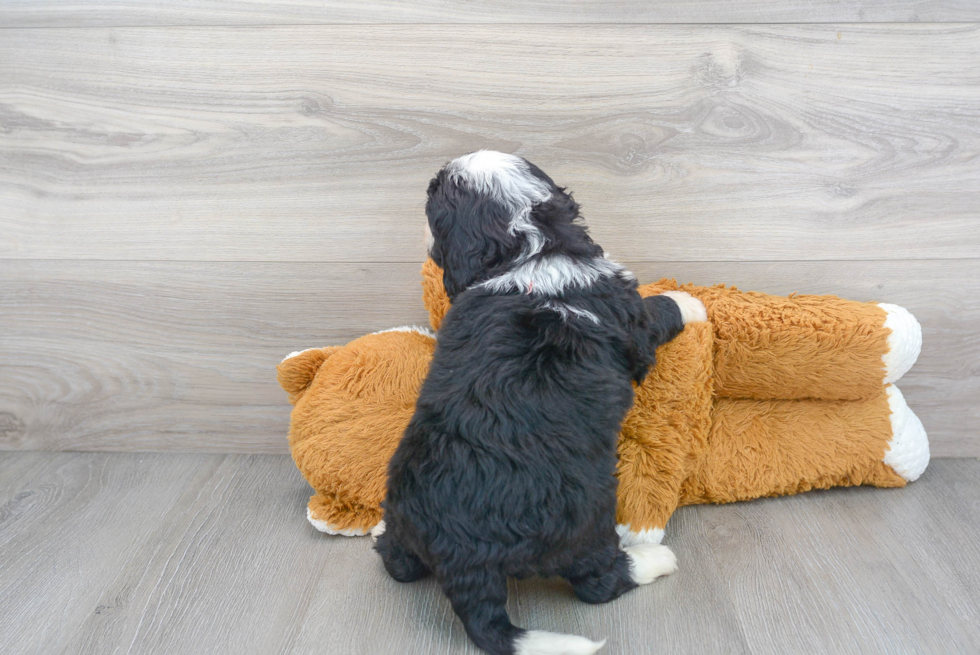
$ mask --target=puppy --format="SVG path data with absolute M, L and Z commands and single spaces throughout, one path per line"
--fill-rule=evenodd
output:
M 604 603 L 676 569 L 675 556 L 666 546 L 645 543 L 622 550 L 615 530 L 617 438 L 623 418 L 633 402 L 633 383 L 640 383 L 654 362 L 656 348 L 682 331 L 685 313 L 704 311 L 700 303 L 684 293 L 641 299 L 633 275 L 607 258 L 579 220 L 579 205 L 541 170 L 518 156 L 481 150 L 449 162 L 429 184 L 426 211 L 430 233 L 429 254 L 444 270 L 444 284 L 452 304 L 438 333 L 438 343 L 411 422 L 390 463 L 384 520 L 375 547 L 391 577 L 405 583 L 433 573 L 473 642 L 492 655 L 592 654 L 604 645 L 576 636 L 521 629 L 511 623 L 505 610 L 508 577 L 559 576 L 566 578 L 581 601 Z

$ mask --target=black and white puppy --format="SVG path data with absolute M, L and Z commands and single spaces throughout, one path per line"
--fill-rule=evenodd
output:
M 592 654 L 604 645 L 579 637 L 517 628 L 505 612 L 508 576 L 563 576 L 583 601 L 600 604 L 676 569 L 674 553 L 660 544 L 641 544 L 622 549 L 615 529 L 617 438 L 623 418 L 633 402 L 633 382 L 640 383 L 654 362 L 655 349 L 683 330 L 684 316 L 705 311 L 698 301 L 683 293 L 641 299 L 633 275 L 606 257 L 579 220 L 578 203 L 536 166 L 517 156 L 481 150 L 449 162 L 429 184 L 426 211 L 431 232 L 430 255 L 444 270 L 444 283 L 452 304 L 438 333 L 438 345 L 409 426 L 390 463 L 384 525 L 375 546 L 392 578 L 406 583 L 434 573 L 473 642 L 492 655 Z

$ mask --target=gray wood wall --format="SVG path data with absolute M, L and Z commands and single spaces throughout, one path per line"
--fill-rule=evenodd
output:
M 980 456 L 980 99 L 980 4 L 972 0 L 814 0 L 779 3 L 757 0 L 507 2 L 197 1 L 183 3 L 107 0 L 93 8 L 67 1 L 0 0 L 0 449 L 284 452 L 289 407 L 275 380 L 275 366 L 290 350 L 345 342 L 368 331 L 425 320 L 418 287 L 425 184 L 446 159 L 481 147 L 522 153 L 574 190 L 598 241 L 646 281 L 665 276 L 706 284 L 722 282 L 773 293 L 824 293 L 904 304 L 921 320 L 925 339 L 921 360 L 899 385 L 927 428 L 938 456 Z

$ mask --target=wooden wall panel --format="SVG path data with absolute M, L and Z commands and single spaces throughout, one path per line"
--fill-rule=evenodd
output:
M 96 9 L 59 0 L 41 5 L 16 1 L 0 4 L 0 27 L 0 47 L 0 449 L 161 450 L 227 452 L 284 452 L 288 407 L 274 379 L 274 365 L 292 349 L 337 343 L 392 325 L 425 321 L 417 289 L 425 184 L 444 160 L 482 146 L 524 154 L 576 192 L 596 239 L 646 280 L 665 274 L 702 283 L 726 282 L 774 293 L 815 292 L 906 304 L 922 321 L 927 336 L 921 360 L 900 386 L 929 429 L 936 455 L 980 455 L 973 427 L 980 418 L 980 208 L 980 26 L 914 22 L 976 20 L 979 4 L 957 1 L 761 3 L 747 2 L 605 3 L 603 24 L 532 26 L 558 18 L 545 4 L 462 4 L 451 14 L 443 0 L 414 3 L 147 3 L 110 0 Z M 562 23 L 597 23 L 593 4 L 565 2 Z M 268 25 L 272 23 L 381 22 L 415 25 Z M 754 25 L 614 24 L 656 22 L 758 22 Z M 863 24 L 774 24 L 787 21 L 867 21 Z M 437 25 L 447 21 L 516 23 L 505 25 Z
M 282 264 L 254 263 L 212 264 L 205 263 L 0 261 L 0 315 L 4 316 L 0 342 L 0 448 L 90 450 L 183 450 L 217 452 L 284 452 L 288 406 L 275 378 L 275 365 L 292 350 L 342 343 L 362 334 L 397 325 L 427 321 L 420 299 L 418 265 Z
M 7 30 L 0 41 L 0 258 L 237 261 L 417 262 L 426 181 L 447 158 L 483 146 L 526 155 L 577 193 L 598 240 L 615 256 L 632 261 L 722 261 L 961 258 L 980 253 L 980 29 L 975 25 L 867 25 L 675 26 L 321 26 L 317 27 Z
M 145 450 L 284 453 L 289 406 L 275 379 L 275 365 L 289 352 L 307 347 L 341 344 L 365 333 L 398 325 L 426 322 L 418 285 L 418 264 L 198 263 L 167 262 L 65 262 L 0 260 L 0 450 Z M 980 419 L 980 264 L 977 260 L 893 262 L 627 263 L 643 282 L 669 276 L 701 284 L 727 283 L 772 293 L 832 293 L 860 300 L 882 300 L 907 306 L 923 323 L 925 343 L 919 362 L 899 385 L 929 431 L 935 455 L 980 456 L 980 444 L 974 429 Z
M 980 19 L 980 7 L 970 0 L 802 0 L 774 2 L 765 0 L 673 0 L 669 2 L 650 2 L 646 0 L 567 0 L 563 2 L 476 1 L 456 2 L 449 0 L 374 0 L 363 2 L 356 0 L 300 0 L 260 2 L 244 0 L 194 0 L 179 2 L 155 2 L 151 0 L 102 0 L 95 6 L 72 0 L 48 0 L 42 3 L 29 0 L 6 0 L 0 7 L 0 25 L 16 27 L 169 25 L 217 25 L 367 23 L 715 23 L 856 22 L 913 22 L 974 21 Z

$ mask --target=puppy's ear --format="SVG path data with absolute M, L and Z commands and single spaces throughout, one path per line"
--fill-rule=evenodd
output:
M 585 225 L 580 220 L 580 207 L 567 188 L 557 186 L 551 178 L 535 165 L 528 161 L 529 171 L 551 189 L 548 199 L 534 205 L 530 213 L 531 222 L 543 233 L 543 251 L 546 253 L 553 249 L 560 248 L 567 253 L 584 257 L 603 257 L 603 249 L 593 242 Z
M 507 207 L 492 198 L 457 184 L 441 173 L 430 184 L 426 212 L 433 235 L 432 258 L 443 270 L 444 285 L 450 301 L 474 284 L 489 278 L 493 269 L 513 259 L 519 249 L 519 239 L 508 230 L 512 217 Z
M 561 226 L 573 223 L 580 214 L 580 207 L 570 194 L 563 189 L 558 189 L 547 201 L 537 204 L 532 211 L 532 219 L 537 223 L 549 226 Z

